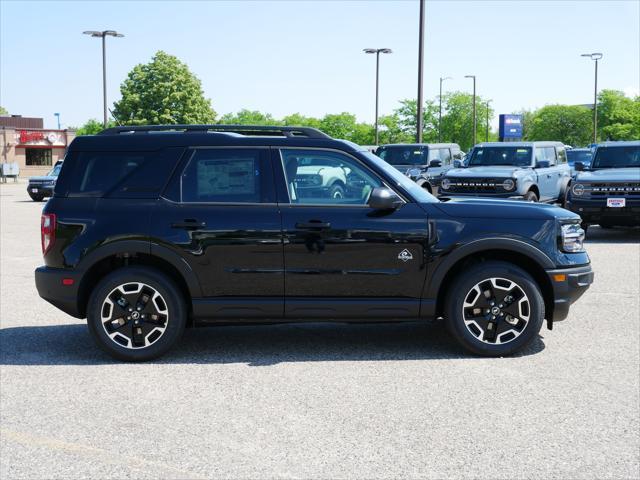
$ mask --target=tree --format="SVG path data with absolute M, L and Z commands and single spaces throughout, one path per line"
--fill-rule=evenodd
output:
M 120 123 L 128 125 L 145 124 L 201 124 L 212 123 L 215 117 L 215 113 L 211 106 L 211 101 L 204 96 L 200 80 L 176 57 L 159 50 L 149 63 L 136 65 L 121 85 L 121 100 L 114 104 L 114 115 Z
M 473 95 L 463 92 L 450 92 L 443 96 L 442 141 L 456 143 L 460 145 L 461 149 L 466 151 L 474 146 L 473 131 Z M 493 109 L 487 106 L 486 99 L 476 95 L 477 140 L 479 142 L 485 141 L 487 135 L 486 118 L 488 112 L 490 122 L 493 117 L 494 113 Z M 489 132 L 489 138 L 495 138 L 495 134 Z
M 294 113 L 283 118 L 282 123 L 286 126 L 300 126 L 305 127 L 320 128 L 320 120 L 316 118 L 312 117 L 308 117 L 303 115 L 299 113 Z
M 76 136 L 89 135 L 94 135 L 100 132 L 104 129 L 103 123 L 95 119 L 90 119 L 80 127 L 77 128 L 73 127 L 69 128 L 76 131 Z M 115 122 L 111 119 L 107 124 L 107 128 L 115 126 Z
M 574 146 L 588 145 L 592 139 L 592 110 L 583 106 L 553 105 L 548 105 L 533 112 L 527 132 L 527 140 L 538 141 L 542 140 L 559 141 Z
M 4 107 L 0 106 L 0 115 L 8 115 L 9 113 Z
M 271 114 L 267 113 L 263 113 L 256 110 L 243 109 L 234 114 L 230 113 L 223 115 L 220 119 L 218 123 L 236 125 L 276 125 L 281 123 L 273 118 Z
M 640 138 L 640 96 L 633 99 L 625 96 L 623 92 L 614 90 L 602 90 L 598 96 L 598 137 L 602 140 L 632 140 Z
M 413 99 L 405 99 L 400 101 L 401 106 L 393 112 L 398 117 L 398 125 L 402 132 L 406 135 L 407 141 L 415 141 L 417 126 L 417 100 Z M 426 100 L 423 107 L 423 141 L 428 143 L 437 141 L 437 118 L 438 107 L 434 101 Z

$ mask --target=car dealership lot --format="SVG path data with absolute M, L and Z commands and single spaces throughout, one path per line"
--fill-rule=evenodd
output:
M 640 231 L 589 229 L 588 248 L 596 274 L 595 283 L 572 309 L 568 319 L 542 334 L 529 350 L 514 358 L 487 359 L 468 356 L 438 325 L 409 324 L 231 327 L 188 330 L 181 344 L 157 362 L 131 365 L 114 361 L 92 344 L 85 323 L 67 316 L 37 296 L 32 270 L 41 263 L 39 221 L 42 204 L 30 202 L 23 183 L 0 186 L 1 253 L 0 290 L 0 478 L 154 477 L 171 478 L 339 478 L 442 477 L 505 478 L 637 478 L 640 474 L 640 303 Z

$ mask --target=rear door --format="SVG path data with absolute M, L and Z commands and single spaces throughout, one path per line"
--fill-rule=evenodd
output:
M 367 204 L 371 189 L 385 185 L 383 180 L 358 159 L 336 150 L 286 148 L 274 151 L 273 161 L 278 185 L 278 197 L 282 215 L 284 242 L 285 291 L 285 317 L 292 319 L 312 318 L 415 318 L 419 315 L 420 297 L 425 278 L 428 229 L 426 214 L 418 204 L 408 202 L 396 211 L 382 212 L 371 209 Z M 342 170 L 346 179 L 343 198 L 332 196 L 330 188 L 311 190 L 297 187 L 309 185 L 309 178 L 298 178 L 298 171 L 303 171 L 302 176 L 317 175 L 322 177 L 323 163 Z M 317 168 L 315 174 L 308 169 L 311 164 Z
M 178 253 L 197 275 L 210 315 L 214 317 L 269 318 L 281 318 L 283 313 L 284 280 L 283 269 L 283 251 L 280 214 L 276 205 L 273 178 L 269 157 L 269 148 L 207 148 L 188 149 L 182 163 L 156 209 L 152 235 L 166 246 Z

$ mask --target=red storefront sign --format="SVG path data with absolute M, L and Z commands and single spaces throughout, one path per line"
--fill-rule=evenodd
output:
M 29 142 L 44 141 L 45 137 L 43 132 L 22 130 L 19 132 L 20 138 L 20 144 L 25 144 Z

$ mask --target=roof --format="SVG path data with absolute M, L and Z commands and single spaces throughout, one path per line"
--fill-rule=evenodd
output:
M 640 140 L 635 140 L 631 141 L 610 141 L 602 142 L 597 144 L 596 148 L 604 147 L 608 147 L 631 146 L 640 146 Z
M 399 146 L 420 147 L 426 146 L 430 148 L 446 148 L 451 146 L 455 146 L 459 148 L 459 145 L 455 143 L 394 143 L 390 144 L 384 144 L 379 147 Z
M 76 138 L 71 145 L 70 149 L 107 150 L 156 150 L 169 147 L 204 146 L 273 146 L 333 148 L 350 151 L 363 150 L 358 145 L 342 140 L 334 139 L 318 130 L 305 127 L 214 125 L 167 125 L 157 126 L 117 127 L 104 130 L 99 135 L 81 136 Z
M 475 145 L 475 147 L 529 147 L 552 146 L 564 146 L 563 142 L 555 141 L 525 141 L 523 142 L 483 142 Z

